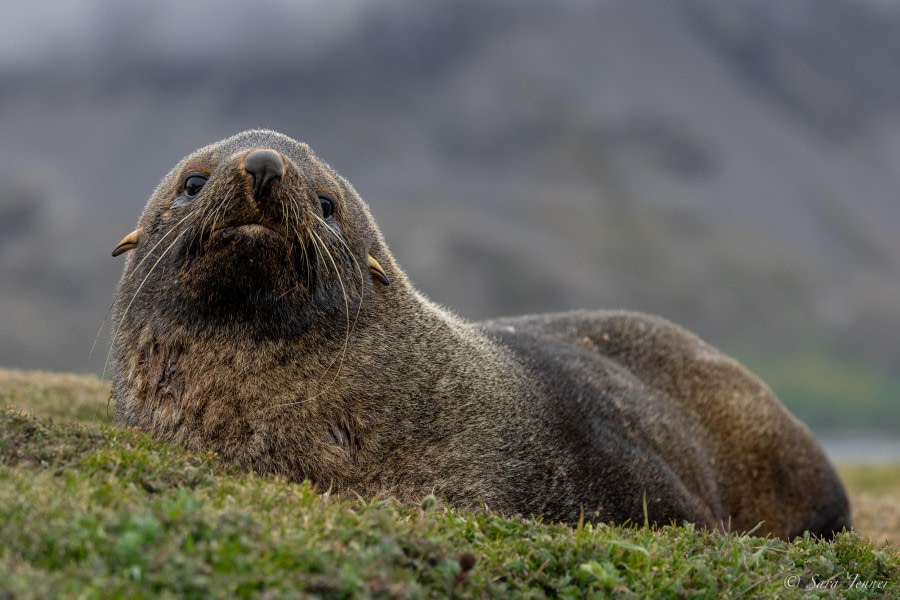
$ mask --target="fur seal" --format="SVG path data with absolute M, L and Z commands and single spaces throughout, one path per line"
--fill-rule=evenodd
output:
M 438 307 L 415 290 L 392 256 L 368 209 L 353 187 L 302 143 L 272 131 L 254 129 L 200 149 L 183 160 L 158 184 L 136 227 L 112 253 L 129 252 L 114 307 L 111 351 L 116 421 L 144 429 L 159 439 L 199 450 L 213 449 L 224 459 L 255 471 L 308 479 L 321 488 L 416 501 L 433 492 L 458 507 L 480 507 L 574 523 L 583 515 L 598 522 L 643 522 L 645 501 L 650 520 L 746 531 L 763 522 L 758 532 L 789 539 L 806 531 L 826 537 L 850 525 L 848 504 L 840 479 L 806 427 L 790 415 L 764 384 L 737 363 L 685 330 L 658 317 L 631 312 L 576 312 L 469 323 Z

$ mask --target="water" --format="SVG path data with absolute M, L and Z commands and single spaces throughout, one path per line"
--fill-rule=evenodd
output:
M 862 438 L 858 437 L 819 436 L 818 440 L 831 460 L 837 464 L 879 464 L 900 463 L 900 437 L 875 436 Z

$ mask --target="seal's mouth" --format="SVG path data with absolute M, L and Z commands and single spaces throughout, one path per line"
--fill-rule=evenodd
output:
M 213 265 L 212 272 L 216 273 L 215 281 L 233 281 L 242 276 L 254 278 L 253 288 L 264 287 L 264 282 L 277 285 L 284 280 L 286 268 L 292 269 L 300 290 L 310 290 L 316 281 L 317 249 L 301 232 L 292 230 L 261 215 L 232 218 L 209 228 L 199 242 L 189 247 L 187 267 L 196 273 Z M 221 269 L 226 265 L 239 265 L 229 277 L 221 278 Z
M 261 222 L 227 222 L 217 226 L 212 230 L 211 235 L 232 233 L 237 234 L 246 234 L 255 236 L 260 235 L 270 235 L 275 234 L 284 238 L 290 242 L 292 239 L 288 232 L 280 226 Z

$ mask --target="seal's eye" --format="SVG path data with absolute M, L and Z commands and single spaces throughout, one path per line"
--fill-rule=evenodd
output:
M 198 174 L 191 174 L 185 179 L 184 186 L 184 192 L 189 197 L 195 197 L 200 191 L 208 180 L 206 176 Z
M 327 219 L 333 215 L 335 206 L 333 200 L 332 200 L 326 196 L 320 195 L 318 197 L 320 204 L 323 218 Z

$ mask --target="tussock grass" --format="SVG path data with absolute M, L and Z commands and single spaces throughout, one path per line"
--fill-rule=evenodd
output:
M 619 526 L 584 523 L 574 528 L 525 518 L 449 510 L 431 496 L 418 507 L 403 507 L 391 501 L 317 494 L 309 485 L 247 474 L 219 463 L 213 455 L 195 455 L 156 442 L 135 431 L 57 418 L 54 422 L 12 409 L 1 409 L 0 424 L 0 598 L 103 597 L 155 598 L 178 597 L 293 597 L 304 594 L 333 598 L 366 597 L 600 597 L 609 594 L 625 597 L 877 597 L 900 591 L 900 554 L 894 546 L 877 546 L 854 533 L 841 534 L 831 543 L 803 537 L 791 543 L 743 535 L 705 532 L 690 526 L 653 528 L 638 524 Z M 853 582 L 875 582 L 887 589 L 846 589 Z M 805 590 L 815 579 L 826 587 Z M 51 411 L 45 398 L 34 405 Z

